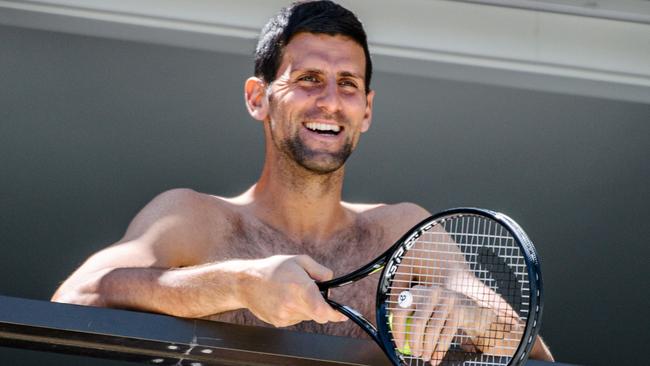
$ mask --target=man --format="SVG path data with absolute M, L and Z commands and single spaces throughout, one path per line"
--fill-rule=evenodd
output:
M 349 272 L 376 257 L 413 225 L 430 214 L 415 204 L 352 204 L 341 201 L 345 161 L 371 123 L 374 92 L 369 88 L 372 70 L 364 29 L 353 13 L 327 0 L 295 4 L 283 10 L 264 27 L 256 52 L 255 76 L 245 81 L 245 100 L 250 116 L 261 122 L 265 136 L 265 163 L 258 182 L 241 195 L 231 198 L 218 197 L 183 189 L 172 190 L 159 195 L 134 218 L 121 240 L 92 256 L 62 284 L 53 297 L 52 301 L 143 310 L 185 317 L 202 317 L 241 324 L 266 325 L 345 336 L 361 336 L 363 331 L 336 311 L 324 301 L 315 283 Z M 333 291 L 332 297 L 361 310 L 370 320 L 373 316 L 376 279 L 367 279 L 354 285 Z M 550 359 L 550 353 L 538 342 L 536 355 Z M 415 348 L 415 353 L 433 351 Z

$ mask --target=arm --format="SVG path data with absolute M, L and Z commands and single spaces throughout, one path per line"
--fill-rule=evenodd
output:
M 310 319 L 322 322 L 343 320 L 343 316 L 329 307 L 320 294 L 313 280 L 325 280 L 332 277 L 331 271 L 305 256 L 277 256 L 256 260 L 234 260 L 205 263 L 206 258 L 214 258 L 214 249 L 226 244 L 217 239 L 224 233 L 208 235 L 208 229 L 226 230 L 227 220 L 212 207 L 208 207 L 197 193 L 187 190 L 175 190 L 161 194 L 142 210 L 131 223 L 124 238 L 117 243 L 93 255 L 63 283 L 53 296 L 52 301 L 98 306 L 115 307 L 157 312 L 184 317 L 201 317 L 234 309 L 247 308 L 262 320 L 277 326 L 284 326 Z
M 346 321 L 346 317 L 332 309 L 323 300 L 314 280 L 324 281 L 332 278 L 332 272 L 306 256 L 273 256 L 257 260 L 234 260 L 183 268 L 127 268 L 113 267 L 79 275 L 74 283 L 65 282 L 53 297 L 52 301 L 98 306 L 134 309 L 161 313 L 183 317 L 202 317 L 231 310 L 247 308 L 260 319 L 275 326 L 288 326 L 306 320 L 314 320 L 320 323 L 331 321 Z
M 555 360 L 550 351 L 550 350 L 541 337 L 542 336 L 537 336 L 534 344 L 532 349 L 530 353 L 530 358 L 540 360 L 551 362 L 555 362 Z
M 199 194 L 190 190 L 173 190 L 164 193 L 155 198 L 133 219 L 122 239 L 111 246 L 93 255 L 63 283 L 52 297 L 53 301 L 87 305 L 126 308 L 157 312 L 181 316 L 191 316 L 197 312 L 192 309 L 193 302 L 183 300 L 195 295 L 196 287 L 189 284 L 210 280 L 204 268 L 194 266 L 201 264 L 201 257 L 206 255 L 208 237 L 204 226 L 209 223 L 199 214 L 206 209 L 206 204 Z M 214 310 L 225 311 L 239 306 L 234 296 L 236 292 L 237 275 L 227 264 L 213 267 L 214 277 L 218 280 L 215 287 L 221 300 Z
M 109 266 L 96 266 L 96 262 L 90 261 L 85 264 L 59 288 L 52 298 L 52 301 L 95 306 L 131 309 L 154 312 L 183 317 L 200 317 L 244 307 L 240 300 L 240 286 L 242 275 L 236 262 L 226 262 L 200 266 L 180 268 L 120 267 L 118 261 Z M 116 251 L 107 250 L 95 255 L 95 259 L 109 258 L 115 260 L 111 255 Z M 139 250 L 127 250 L 136 257 Z

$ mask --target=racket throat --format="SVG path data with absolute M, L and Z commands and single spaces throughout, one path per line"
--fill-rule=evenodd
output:
M 377 342 L 381 345 L 381 341 L 379 339 L 376 327 L 371 323 L 360 313 L 354 309 L 348 306 L 342 305 L 332 300 L 326 298 L 326 301 L 335 309 L 341 313 L 345 315 L 359 326 Z

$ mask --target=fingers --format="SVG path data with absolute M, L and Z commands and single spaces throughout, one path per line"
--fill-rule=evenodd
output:
M 458 312 L 454 311 L 451 311 L 440 333 L 437 343 L 434 344 L 435 348 L 431 355 L 425 355 L 425 360 L 431 360 L 431 364 L 435 366 L 439 364 L 444 358 L 446 354 L 450 347 L 452 341 L 455 336 L 459 326 L 458 323 Z
M 461 341 L 461 348 L 469 352 L 480 352 L 486 354 L 504 356 L 512 356 L 516 349 L 520 339 L 523 326 L 519 324 L 519 320 L 510 316 L 510 313 L 485 307 L 480 307 L 476 305 L 464 307 L 459 323 L 464 335 Z
M 423 350 L 421 356 L 422 360 L 430 360 L 433 353 L 437 346 L 438 342 L 440 342 L 441 334 L 445 329 L 445 325 L 450 314 L 449 309 L 450 308 L 445 305 L 439 307 L 435 310 L 427 328 L 426 336 L 424 338 Z
M 477 343 L 481 349 L 482 352 L 497 355 L 512 355 L 518 344 L 518 341 L 521 336 L 518 324 L 513 324 L 508 318 L 500 317 L 493 313 L 489 319 L 489 325 L 483 329 L 481 334 L 478 338 Z
M 426 308 L 414 312 L 414 314 L 411 329 L 411 335 L 412 339 L 411 346 L 412 354 L 417 357 L 422 357 L 423 351 L 423 344 L 425 329 L 427 325 L 427 321 L 432 314 L 431 307 Z
M 347 317 L 334 309 L 326 302 L 320 293 L 316 284 L 312 282 L 307 284 L 294 284 L 290 285 L 289 297 L 285 297 L 284 300 L 268 313 L 267 319 L 263 319 L 257 314 L 255 314 L 263 320 L 277 327 L 284 327 L 311 320 L 324 324 L 328 322 L 338 322 L 347 320 Z
M 295 257 L 296 262 L 305 270 L 310 277 L 316 281 L 321 282 L 329 280 L 333 278 L 333 272 L 328 268 L 320 264 L 307 255 L 299 255 Z
M 415 309 L 413 316 L 410 335 L 412 340 L 411 345 L 412 354 L 417 357 L 421 357 L 423 352 L 423 345 L 425 330 L 430 322 L 435 326 L 440 311 L 445 309 L 439 306 L 439 288 L 428 288 L 420 286 L 416 286 L 412 288 Z
M 303 299 L 305 306 L 304 314 L 308 319 L 313 320 L 321 324 L 324 324 L 328 322 L 340 322 L 348 320 L 346 316 L 333 308 L 324 300 L 316 284 L 313 281 L 303 296 Z
M 331 307 L 324 299 L 315 283 L 311 282 L 303 298 L 306 308 L 304 314 L 310 319 L 322 324 L 329 322 L 340 322 L 349 320 L 346 316 Z M 333 278 L 333 271 L 317 262 L 307 255 L 299 255 L 295 257 L 296 263 L 298 263 L 313 280 L 320 282 L 329 280 Z
M 392 311 L 391 331 L 397 349 L 404 353 L 403 349 L 410 349 L 410 354 L 434 366 L 440 365 L 447 354 L 455 339 L 457 339 L 458 347 L 467 352 L 495 355 L 512 356 L 516 348 L 523 327 L 519 320 L 506 311 L 481 306 L 471 298 L 451 290 L 435 286 L 431 287 L 417 285 L 410 288 L 414 301 L 408 309 L 396 309 Z M 395 294 L 391 294 L 391 303 L 398 303 Z M 407 321 L 410 320 L 410 330 Z
M 431 365 L 439 365 L 442 361 L 456 336 L 459 329 L 459 320 L 462 308 L 458 297 L 454 292 L 437 287 L 424 288 L 417 286 L 413 288 L 419 301 L 415 303 L 417 307 L 413 314 L 412 329 L 410 335 L 413 339 L 411 343 L 412 355 L 424 361 L 430 361 Z
M 447 329 L 447 323 L 450 317 L 454 317 L 455 312 L 454 305 L 454 298 L 449 291 L 438 296 L 438 300 L 429 320 L 427 326 L 426 333 L 423 339 L 423 348 L 420 357 L 425 361 L 430 360 L 433 353 L 441 341 L 444 334 Z M 448 345 L 444 350 L 448 349 Z M 454 334 L 456 330 L 454 329 Z
M 491 325 L 497 320 L 495 315 L 491 309 L 478 307 L 473 309 L 473 315 L 469 318 L 471 322 L 464 327 L 471 329 L 470 335 L 472 335 L 475 346 L 485 353 L 488 353 L 489 349 L 494 342 L 493 332 L 490 329 Z
M 246 297 L 246 307 L 260 319 L 277 327 L 284 327 L 308 320 L 313 320 L 321 323 L 346 321 L 347 317 L 332 308 L 324 299 L 314 281 L 331 279 L 333 274 L 331 270 L 319 264 L 309 257 L 304 255 L 298 256 L 274 256 L 259 260 L 251 261 L 253 269 L 249 272 L 255 273 L 255 281 L 247 281 L 244 293 Z

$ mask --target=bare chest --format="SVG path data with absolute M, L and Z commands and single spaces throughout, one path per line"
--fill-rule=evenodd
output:
M 211 260 L 250 259 L 264 258 L 280 254 L 306 254 L 321 264 L 333 270 L 335 278 L 348 273 L 367 263 L 383 252 L 390 245 L 382 227 L 359 220 L 355 225 L 336 234 L 332 239 L 322 242 L 297 242 L 290 240 L 280 232 L 257 222 L 238 218 L 233 221 L 231 234 L 227 238 L 229 245 L 219 253 L 215 253 Z M 331 291 L 330 298 L 336 301 L 354 308 L 374 323 L 377 276 L 375 275 L 343 287 Z M 365 336 L 364 332 L 352 322 L 321 325 L 315 322 L 305 322 L 289 328 L 294 330 L 343 336 Z M 246 325 L 268 326 L 245 309 L 210 316 L 210 319 Z

